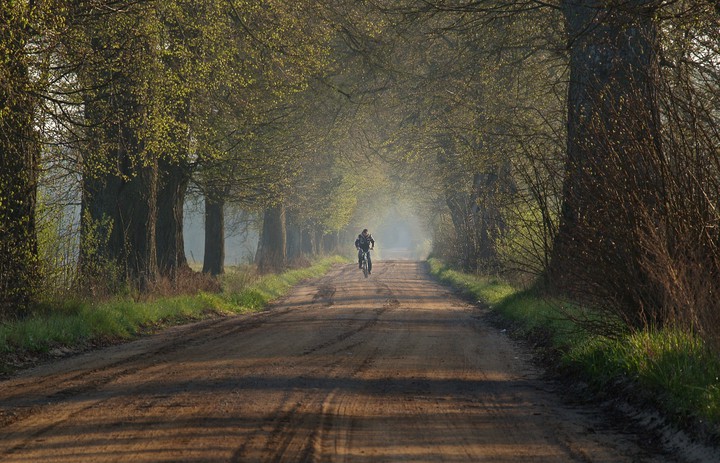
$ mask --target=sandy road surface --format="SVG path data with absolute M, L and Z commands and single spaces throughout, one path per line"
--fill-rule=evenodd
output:
M 448 291 L 429 280 L 420 262 L 377 262 L 374 274 L 366 281 L 353 265 L 338 267 L 322 280 L 301 286 L 265 313 L 202 322 L 177 328 L 124 345 L 93 352 L 34 369 L 0 384 L 0 462 L 170 462 L 243 461 L 392 462 L 607 462 L 674 461 L 667 456 L 650 455 L 633 443 L 635 437 L 600 421 L 592 410 L 567 406 L 530 367 L 525 352 L 483 321 L 483 311 L 453 297 Z

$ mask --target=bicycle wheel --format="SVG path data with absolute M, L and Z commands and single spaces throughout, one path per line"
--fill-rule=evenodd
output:
M 368 264 L 367 259 L 365 256 L 363 259 L 362 265 L 363 273 L 365 278 L 368 278 L 368 273 L 369 275 L 368 268 Z

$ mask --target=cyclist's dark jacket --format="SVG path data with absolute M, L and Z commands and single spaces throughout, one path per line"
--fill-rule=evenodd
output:
M 366 252 L 369 250 L 371 243 L 374 248 L 374 239 L 373 239 L 371 234 L 369 234 L 365 238 L 361 233 L 355 241 L 355 244 L 356 248 L 358 247 L 364 251 Z

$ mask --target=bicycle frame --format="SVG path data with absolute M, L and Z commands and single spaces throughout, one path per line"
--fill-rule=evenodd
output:
M 370 251 L 362 251 L 361 249 L 361 264 L 364 276 L 367 278 L 369 274 L 368 262 L 369 254 Z

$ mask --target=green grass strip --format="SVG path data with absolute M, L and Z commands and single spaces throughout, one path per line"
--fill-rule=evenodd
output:
M 715 427 L 714 432 L 720 434 L 720 360 L 717 355 L 710 351 L 699 337 L 676 329 L 638 331 L 616 339 L 593 337 L 585 342 L 574 346 L 565 353 L 564 359 L 567 364 L 579 366 L 595 388 L 601 390 L 612 384 L 636 383 L 661 408 L 681 422 L 687 422 L 698 418 Z
M 545 299 L 536 297 L 531 291 L 520 291 L 498 277 L 493 277 L 466 273 L 450 268 L 438 259 L 430 258 L 428 262 L 431 274 L 445 284 L 459 290 L 464 294 L 485 304 L 495 311 L 501 313 L 503 317 L 513 322 L 526 334 L 541 330 L 552 337 L 554 346 L 558 347 L 571 344 L 577 335 L 578 328 L 559 312 L 561 306 Z
M 44 353 L 56 347 L 72 347 L 96 340 L 129 339 L 145 331 L 205 318 L 210 314 L 235 314 L 261 310 L 273 300 L 285 294 L 295 285 L 304 280 L 319 277 L 328 272 L 334 264 L 346 262 L 342 257 L 329 257 L 317 261 L 306 268 L 289 270 L 281 274 L 258 276 L 246 269 L 230 269 L 223 277 L 223 292 L 161 298 L 148 302 L 136 302 L 129 300 L 119 300 L 95 304 L 84 302 L 70 302 L 46 307 L 34 315 L 22 320 L 0 324 L 0 354 L 3 360 L 0 365 L 7 369 L 6 358 L 9 354 Z
M 450 269 L 437 259 L 429 259 L 430 273 L 441 281 L 488 305 L 527 332 L 542 330 L 550 341 L 550 348 L 559 354 L 563 366 L 577 373 L 597 391 L 613 391 L 620 385 L 635 388 L 678 424 L 705 423 L 712 434 L 720 436 L 720 358 L 708 348 L 698 336 L 675 329 L 654 330 L 621 333 L 614 339 L 589 334 L 574 322 L 570 316 L 594 316 L 579 307 L 572 307 L 537 296 L 532 290 L 521 291 L 497 278 L 469 274 Z

